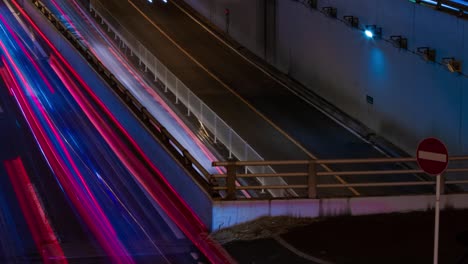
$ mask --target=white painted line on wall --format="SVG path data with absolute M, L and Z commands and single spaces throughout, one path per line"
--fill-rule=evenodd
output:
M 421 159 L 430 160 L 432 161 L 445 162 L 443 163 L 447 162 L 447 155 L 438 153 L 423 151 L 418 151 L 418 157 Z

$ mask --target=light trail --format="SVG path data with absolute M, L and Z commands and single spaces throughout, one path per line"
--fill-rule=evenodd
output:
M 9 51 L 1 41 L 0 48 L 8 61 L 3 58 L 2 59 L 6 69 L 14 83 L 13 88 L 18 102 L 35 135 L 41 135 L 41 139 L 40 145 L 45 154 L 49 164 L 54 164 L 53 169 L 57 176 L 61 184 L 68 193 L 74 195 L 69 195 L 70 199 L 78 210 L 103 247 L 111 258 L 113 258 L 115 263 L 133 263 L 128 253 L 117 238 L 116 234 L 107 218 L 84 180 L 83 176 L 79 171 L 73 159 L 67 149 L 60 135 L 34 93 L 33 89 L 22 73 L 19 69 Z M 41 114 L 41 116 L 47 124 L 66 159 L 64 160 L 60 158 L 58 152 L 52 147 L 53 145 L 47 137 L 47 132 L 41 127 L 40 122 L 35 116 L 34 112 L 28 102 L 27 97 L 14 77 L 15 75 L 19 78 L 30 96 L 29 96 Z M 69 172 L 66 164 L 70 164 L 74 173 L 78 176 L 86 192 L 82 192 L 79 186 L 75 183 L 74 178 Z M 86 202 L 91 198 L 91 202 Z M 21 48 L 22 44 L 18 43 Z M 12 65 L 13 69 L 8 66 Z
M 44 263 L 49 264 L 67 264 L 68 262 L 57 238 L 52 228 L 37 194 L 20 157 L 14 159 L 4 161 L 4 165 L 11 182 L 22 211 L 37 247 Z
M 233 262 L 229 255 L 216 243 L 207 236 L 207 228 L 199 218 L 173 188 L 162 174 L 153 164 L 134 140 L 91 89 L 63 57 L 26 13 L 22 10 L 17 2 L 13 0 L 13 4 L 19 9 L 23 16 L 36 31 L 49 45 L 52 51 L 59 61 L 73 76 L 94 103 L 98 106 L 100 110 L 126 139 L 131 147 L 132 151 L 124 154 L 137 153 L 139 158 L 132 160 L 129 169 L 135 173 L 135 177 L 151 196 L 154 199 L 159 202 L 159 204 L 168 215 L 179 227 L 185 234 L 199 249 L 211 261 L 215 263 L 229 263 Z M 126 156 L 120 157 L 122 162 L 130 157 Z M 80 91 L 76 91 L 75 96 L 79 96 Z M 75 100 L 80 101 L 79 98 L 75 97 Z M 107 143 L 112 146 L 111 141 Z M 118 152 L 117 155 L 122 152 Z
M 87 101 L 85 96 L 81 93 L 78 92 L 80 89 L 66 73 L 63 69 L 60 68 L 60 64 L 54 56 L 50 56 L 50 64 L 66 87 L 86 114 L 91 122 L 105 139 L 127 168 L 132 168 L 131 163 L 128 159 L 133 159 L 131 155 L 126 154 L 127 149 L 126 145 L 121 143 L 117 136 L 115 136 L 111 127 L 102 125 L 107 122 L 95 111 L 93 105 Z M 138 222 L 125 206 L 121 203 L 122 205 L 139 226 L 143 232 L 147 235 L 149 240 L 153 245 L 165 259 L 169 264 L 170 262 L 159 248 L 148 235 L 146 231 Z M 117 195 L 115 195 L 118 200 L 120 201 Z M 111 191 L 113 190 L 108 186 Z
M 90 23 L 86 23 L 96 31 L 104 42 L 108 45 L 107 49 L 113 56 L 106 56 L 105 51 L 96 49 L 94 47 L 96 43 L 91 43 L 92 38 L 89 32 L 83 32 L 88 35 L 88 38 L 84 37 L 70 18 L 55 0 L 49 0 L 68 24 L 69 24 L 76 34 L 80 36 L 87 48 L 102 62 L 113 71 L 115 76 L 121 81 L 127 83 L 127 87 L 134 91 L 138 89 L 135 85 L 129 83 L 129 79 L 123 77 L 128 73 L 140 85 L 141 89 L 145 91 L 146 95 L 140 96 L 139 100 L 145 98 L 142 102 L 154 116 L 155 111 L 152 107 L 155 103 L 164 110 L 164 115 L 168 115 L 178 126 L 174 126 L 169 124 L 163 120 L 160 120 L 172 135 L 188 149 L 191 154 L 198 156 L 197 160 L 202 162 L 207 159 L 207 170 L 215 169 L 219 174 L 224 172 L 223 168 L 215 167 L 214 169 L 211 165 L 212 162 L 218 160 L 208 149 L 185 123 L 159 95 L 138 74 L 134 68 L 118 54 L 117 50 L 113 42 L 94 25 Z M 83 21 L 89 21 L 89 18 L 83 14 L 83 13 L 73 0 L 74 11 L 82 16 Z M 195 145 L 186 144 L 185 137 L 189 138 Z M 154 101 L 150 103 L 145 102 L 148 94 Z M 120 66 L 123 66 L 126 71 L 124 74 L 117 74 L 117 72 L 122 72 Z M 119 64 L 108 60 L 116 59 Z M 201 151 L 203 157 L 195 154 Z

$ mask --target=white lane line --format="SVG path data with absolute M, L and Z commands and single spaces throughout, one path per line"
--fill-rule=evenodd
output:
M 312 159 L 316 160 L 318 158 L 310 152 L 296 140 L 291 137 L 291 136 L 278 126 L 270 119 L 260 112 L 252 105 L 218 77 L 212 72 L 197 60 L 186 50 L 180 45 L 152 20 L 139 8 L 131 0 L 127 0 L 130 5 L 139 13 L 155 28 L 184 54 L 209 75 L 234 95 L 265 121 L 278 131 L 280 133 L 288 139 Z M 354 195 L 358 196 L 362 195 L 353 187 L 347 187 Z M 342 184 L 348 183 L 341 177 L 337 175 L 334 175 L 334 178 L 338 180 Z M 321 164 L 322 167 L 329 172 L 333 172 L 330 167 L 325 165 Z
M 329 262 L 309 255 L 297 249 L 279 236 L 280 235 L 277 235 L 273 237 L 278 243 L 284 247 L 298 256 L 318 264 L 332 264 L 332 262 Z
M 421 160 L 422 159 L 441 162 L 446 163 L 447 161 L 448 156 L 444 154 L 436 153 L 433 152 L 421 151 L 422 150 L 418 151 L 418 156 Z

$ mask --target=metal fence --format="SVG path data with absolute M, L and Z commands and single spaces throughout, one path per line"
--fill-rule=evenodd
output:
M 163 85 L 165 92 L 170 91 L 175 97 L 175 103 L 182 103 L 187 109 L 187 115 L 192 115 L 198 119 L 204 127 L 212 133 L 215 143 L 220 142 L 229 150 L 229 158 L 235 157 L 240 160 L 263 160 L 263 158 L 239 135 L 198 97 L 173 73 L 150 52 L 134 35 L 118 22 L 118 21 L 98 0 L 90 0 L 90 10 L 94 15 L 103 25 L 107 26 L 108 32 L 112 31 L 116 40 L 120 43 L 121 47 L 128 50 L 132 56 L 137 56 L 139 65 L 154 75 L 154 80 Z M 260 168 L 255 166 L 249 166 L 244 168 L 246 172 L 249 171 L 255 173 L 274 173 L 275 171 L 269 166 Z M 297 194 L 291 189 L 269 191 L 274 197 L 283 196 L 296 196 Z M 272 178 L 270 179 L 258 179 L 263 184 L 286 184 L 282 178 Z
M 272 161 L 250 161 L 214 162 L 212 166 L 220 166 L 225 167 L 227 172 L 224 174 L 213 174 L 211 178 L 219 180 L 220 185 L 214 188 L 214 190 L 223 190 L 227 192 L 226 199 L 232 199 L 243 198 L 238 190 L 279 189 L 290 188 L 307 190 L 307 198 L 316 198 L 320 197 L 318 189 L 341 188 L 360 188 L 363 195 L 365 195 L 365 188 L 380 188 L 381 195 L 386 194 L 384 187 L 394 187 L 399 188 L 406 187 L 431 186 L 435 185 L 435 181 L 417 177 L 426 173 L 419 169 L 393 169 L 400 168 L 400 163 L 415 163 L 417 158 L 390 158 L 356 159 L 316 160 Z M 443 192 L 450 185 L 458 187 L 452 189 L 464 192 L 464 188 L 457 188 L 461 185 L 468 184 L 468 167 L 466 163 L 468 156 L 450 157 L 450 167 L 445 171 L 444 178 L 445 178 Z M 301 178 L 303 183 L 292 185 L 257 185 L 235 186 L 235 181 L 241 178 L 273 178 L 275 177 L 287 177 Z M 306 170 L 277 173 L 239 173 L 244 166 L 296 166 L 301 165 L 306 166 Z M 363 170 L 355 169 L 349 169 L 353 166 L 365 164 L 367 169 L 372 164 L 378 164 L 383 165 L 390 164 L 395 166 L 390 169 Z M 347 182 L 341 183 L 328 183 L 320 182 L 321 178 L 335 176 L 347 177 Z M 337 167 L 342 166 L 343 170 L 323 171 L 319 171 L 319 165 L 324 165 Z M 407 175 L 402 179 L 391 179 L 390 175 Z M 420 193 L 433 192 L 432 188 L 420 189 Z M 367 176 L 372 176 L 374 180 L 364 179 Z M 464 166 L 457 166 L 456 162 L 461 162 Z M 406 194 L 405 190 L 399 194 Z M 394 189 L 391 193 L 395 193 Z

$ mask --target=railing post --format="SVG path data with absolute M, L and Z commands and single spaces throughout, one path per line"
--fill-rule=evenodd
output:
M 236 179 L 236 166 L 235 161 L 230 161 L 228 165 L 226 167 L 227 171 L 226 176 L 227 174 L 226 182 L 227 192 L 227 196 L 226 198 L 230 200 L 235 200 L 236 198 L 236 183 L 235 185 Z
M 317 198 L 317 179 L 316 162 L 315 160 L 311 160 L 308 165 L 308 198 Z
M 209 186 L 209 191 L 211 195 L 213 198 L 217 198 L 220 197 L 220 196 L 219 192 L 214 190 L 214 187 L 220 186 L 219 185 L 217 180 L 211 173 L 208 178 Z
M 445 184 L 445 176 L 446 175 L 442 174 L 440 176 L 441 185 L 440 183 L 440 192 L 441 196 L 443 194 L 445 194 L 446 185 Z

